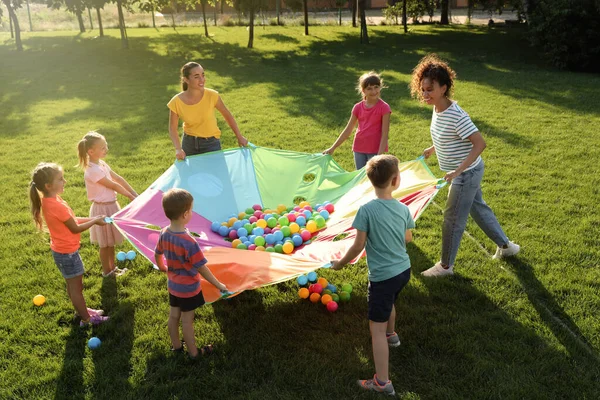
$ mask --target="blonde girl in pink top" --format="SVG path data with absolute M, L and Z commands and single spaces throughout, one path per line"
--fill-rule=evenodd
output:
M 388 138 L 390 121 L 391 109 L 387 103 L 381 99 L 380 94 L 381 89 L 385 87 L 381 78 L 377 73 L 372 71 L 362 75 L 359 79 L 357 89 L 358 93 L 362 96 L 362 101 L 354 105 L 350 119 L 345 128 L 332 146 L 323 152 L 323 154 L 332 154 L 352 133 L 358 122 L 358 128 L 354 139 L 353 146 L 354 157 L 356 169 L 362 169 L 370 158 L 388 151 Z
M 117 193 L 127 197 L 132 200 L 138 196 L 135 190 L 130 186 L 126 180 L 117 174 L 102 160 L 108 154 L 108 146 L 104 136 L 96 132 L 88 132 L 78 143 L 79 166 L 85 171 L 84 176 L 88 199 L 92 202 L 90 210 L 90 217 L 101 215 L 111 216 L 120 209 L 117 199 Z M 103 226 L 93 226 L 90 230 L 90 241 L 100 246 L 100 258 L 104 278 L 113 275 L 118 276 L 126 272 L 126 268 L 120 269 L 115 266 L 115 246 L 122 243 L 123 237 L 113 224 L 107 224 Z

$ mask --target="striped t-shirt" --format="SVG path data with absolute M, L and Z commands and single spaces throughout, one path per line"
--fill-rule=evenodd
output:
M 465 111 L 460 108 L 456 102 L 454 102 L 445 110 L 437 113 L 434 108 L 430 129 L 431 135 L 440 167 L 444 171 L 452 171 L 458 168 L 468 155 L 474 145 L 467 138 L 477 132 L 478 128 L 474 125 L 469 116 Z M 480 155 L 466 170 L 471 169 L 476 166 L 482 161 Z
M 199 245 L 187 230 L 183 232 L 173 232 L 167 227 L 162 230 L 157 244 L 155 250 L 155 254 L 164 254 L 168 270 L 168 290 L 174 296 L 182 298 L 187 298 L 192 297 L 201 292 L 200 277 L 198 269 L 207 263 L 207 261 L 202 252 Z

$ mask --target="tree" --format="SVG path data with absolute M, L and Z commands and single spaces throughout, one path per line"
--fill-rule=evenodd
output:
M 441 17 L 440 24 L 443 25 L 448 25 L 449 23 L 448 13 L 449 5 L 449 0 L 441 0 Z
M 404 31 L 404 33 L 407 33 L 408 29 L 407 28 L 407 0 L 403 0 L 402 7 L 402 19 Z
M 100 9 L 104 9 L 103 8 L 106 3 L 106 0 L 89 0 L 89 6 L 95 8 L 97 16 L 99 31 L 99 36 L 104 38 L 104 34 L 102 20 Z
M 308 0 L 302 0 L 303 5 L 304 21 L 305 35 L 307 36 L 309 35 L 308 22 Z
M 239 12 L 244 11 L 246 12 L 249 18 L 249 24 L 248 29 L 249 33 L 248 48 L 253 48 L 254 32 L 254 22 L 256 13 L 260 10 L 267 7 L 266 0 L 234 0 L 234 6 Z
M 125 2 L 128 0 L 112 0 L 116 3 L 118 12 L 119 24 L 121 39 L 122 49 L 128 49 L 129 47 L 128 39 L 125 22 L 124 18 L 123 7 L 129 5 Z
M 367 28 L 365 10 L 366 4 L 366 0 L 358 0 L 358 7 L 360 18 L 360 43 L 363 44 L 369 44 L 369 41 Z
M 76 15 L 78 21 L 80 33 L 86 32 L 83 19 L 83 13 L 86 7 L 84 0 L 47 0 L 48 7 L 55 9 L 59 9 L 63 6 L 68 11 Z
M 168 7 L 170 4 L 169 0 L 138 0 L 137 4 L 141 11 L 151 13 L 152 19 L 153 28 L 156 28 L 155 15 L 156 10 L 159 10 L 163 8 Z M 98 1 L 104 1 L 100 0 Z
M 15 11 L 18 7 L 19 9 L 22 5 L 22 0 L 2 0 L 7 9 L 9 15 L 9 19 L 12 23 L 14 27 L 15 41 L 16 46 L 18 51 L 23 51 L 23 48 L 21 38 L 21 34 L 19 22 Z M 2 9 L 0 9 L 0 17 L 2 14 Z

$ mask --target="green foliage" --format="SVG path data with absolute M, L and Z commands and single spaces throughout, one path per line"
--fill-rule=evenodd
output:
M 584 71 L 600 72 L 600 2 L 593 0 L 538 0 L 532 3 L 528 12 L 532 43 L 541 47 L 553 64 L 561 68 Z
M 403 9 L 402 2 L 397 2 L 396 4 L 392 5 L 388 5 L 387 7 L 383 8 L 383 14 L 387 21 L 392 21 L 396 24 L 400 23 L 398 21 L 402 16 Z

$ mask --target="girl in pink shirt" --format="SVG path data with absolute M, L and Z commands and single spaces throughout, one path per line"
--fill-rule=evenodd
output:
M 117 199 L 117 192 L 132 200 L 136 198 L 137 194 L 124 178 L 118 175 L 102 160 L 108 154 L 108 146 L 104 136 L 96 132 L 88 132 L 78 144 L 79 166 L 85 171 L 84 176 L 88 198 L 92 203 L 90 210 L 90 217 L 101 215 L 111 216 L 120 209 Z M 115 264 L 115 246 L 122 243 L 123 237 L 113 224 L 107 224 L 103 226 L 95 226 L 90 229 L 90 241 L 99 245 L 103 276 L 107 277 L 113 274 L 122 275 L 126 270 L 117 268 Z
M 358 128 L 354 139 L 353 146 L 354 157 L 356 169 L 362 169 L 370 158 L 388 151 L 388 138 L 391 109 L 389 105 L 380 98 L 380 92 L 383 87 L 383 81 L 379 75 L 372 71 L 360 76 L 358 83 L 357 90 L 364 100 L 354 105 L 350 119 L 345 128 L 332 146 L 323 152 L 323 154 L 331 154 L 351 135 L 358 121 Z

